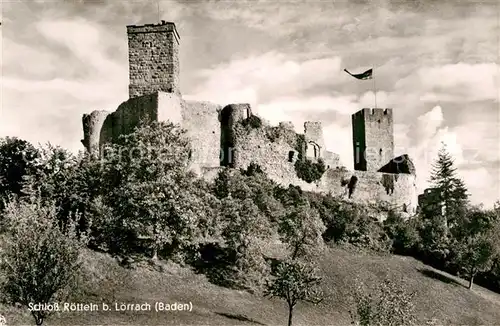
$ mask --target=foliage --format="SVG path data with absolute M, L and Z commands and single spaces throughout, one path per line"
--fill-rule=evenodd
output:
M 77 231 L 76 222 L 68 223 L 62 232 L 56 214 L 55 206 L 44 206 L 38 198 L 36 201 L 26 202 L 11 202 L 6 208 L 6 217 L 7 245 L 2 255 L 2 268 L 6 275 L 6 279 L 3 290 L 11 301 L 26 306 L 37 303 L 46 304 L 65 300 L 69 294 L 74 283 L 79 266 L 79 258 L 80 250 L 86 243 L 86 237 Z M 32 313 L 37 325 L 41 325 L 50 312 L 44 310 L 36 311 L 32 309 Z
M 356 207 L 349 203 L 341 201 L 340 199 L 329 196 L 319 196 L 315 195 L 311 197 L 311 205 L 318 210 L 320 216 L 326 228 L 325 232 L 323 233 L 323 237 L 326 242 L 334 241 L 335 242 L 341 242 L 345 237 L 348 225 L 354 221 L 357 214 Z
M 383 223 L 385 232 L 392 241 L 392 252 L 398 254 L 415 254 L 420 239 L 418 231 L 418 218 L 413 218 L 409 220 L 404 220 L 398 212 L 390 211 L 387 218 Z
M 278 231 L 283 243 L 287 243 L 291 251 L 291 259 L 307 256 L 322 247 L 323 243 L 322 235 L 325 230 L 325 227 L 319 216 L 318 212 L 314 209 L 310 207 L 309 203 L 291 208 L 291 210 L 284 216 L 280 222 Z
M 251 162 L 246 170 L 242 169 L 240 171 L 243 175 L 248 176 L 253 176 L 257 174 L 262 174 L 264 173 L 261 167 L 257 164 L 253 162 Z
M 385 279 L 382 283 L 377 285 L 377 289 L 368 293 L 365 285 L 360 282 L 356 282 L 357 286 L 354 295 L 354 309 L 350 312 L 353 324 L 361 326 L 398 326 L 403 325 L 408 326 L 416 324 L 415 307 L 413 303 L 414 293 L 410 293 L 405 289 L 403 285 L 398 284 L 390 279 Z
M 26 177 L 24 182 L 22 191 L 25 195 L 37 197 L 41 199 L 43 203 L 47 203 L 54 202 L 57 209 L 57 215 L 59 220 L 64 223 L 73 215 L 79 213 L 79 196 L 85 196 L 83 193 L 88 193 L 88 189 L 84 189 L 80 193 L 74 181 L 79 172 L 78 167 L 79 159 L 70 152 L 58 146 L 54 146 L 49 143 L 39 149 L 41 156 L 37 163 L 35 171 Z
M 250 198 L 244 199 L 224 198 L 221 203 L 221 218 L 222 238 L 225 246 L 229 251 L 234 253 L 233 258 L 228 267 L 230 271 L 229 277 L 233 286 L 249 289 L 255 288 L 258 289 L 262 284 L 263 278 L 267 273 L 268 267 L 263 258 L 263 254 L 259 245 L 261 241 L 268 239 L 272 236 L 273 231 L 266 216 L 262 214 Z
M 310 263 L 303 262 L 299 260 L 288 260 L 280 263 L 272 273 L 272 278 L 268 281 L 264 295 L 270 297 L 276 297 L 285 300 L 288 306 L 289 313 L 288 316 L 288 326 L 292 326 L 293 312 L 296 305 L 301 301 L 316 304 L 320 303 L 323 299 L 323 293 L 319 287 L 321 283 L 321 279 L 318 275 L 317 269 Z
M 464 213 L 468 203 L 468 194 L 464 183 L 456 174 L 456 169 L 454 166 L 454 162 L 451 156 L 447 151 L 446 147 L 443 143 L 441 148 L 438 153 L 438 158 L 434 163 L 432 168 L 430 181 L 438 194 L 436 199 L 442 204 L 443 212 L 436 212 L 440 215 L 443 215 L 447 227 L 451 229 L 456 225 L 456 218 Z
M 311 161 L 313 160 L 307 159 L 297 159 L 294 165 L 297 176 L 303 180 L 309 183 L 319 180 L 323 175 L 326 170 L 326 167 L 323 160 L 321 158 L 316 162 Z
M 468 213 L 466 219 L 462 220 L 462 225 L 459 226 L 461 236 L 454 239 L 452 262 L 459 267 L 459 271 L 464 273 L 469 278 L 469 289 L 472 288 L 474 278 L 477 273 L 490 270 L 500 253 L 500 219 L 498 219 L 498 215 L 493 212 L 483 211 L 479 209 L 471 209 Z
M 357 247 L 372 250 L 386 252 L 390 250 L 391 245 L 391 241 L 383 228 L 376 215 L 377 211 L 370 207 L 343 201 L 341 199 L 330 196 L 322 196 L 312 195 L 312 206 L 317 209 L 326 228 L 322 238 L 327 242 L 332 242 L 343 244 L 351 244 Z
M 418 244 L 418 250 L 424 257 L 427 262 L 434 264 L 440 264 L 445 262 L 449 258 L 451 238 L 450 237 L 445 222 L 444 217 L 438 215 L 432 219 L 423 219 L 419 225 L 418 230 L 420 241 Z
M 35 172 L 42 154 L 30 142 L 14 137 L 7 137 L 5 138 L 0 138 L 0 212 L 5 206 L 4 200 L 5 201 L 12 196 L 18 196 L 22 195 L 22 190 L 25 177 Z
M 254 129 L 257 129 L 262 127 L 262 121 L 259 117 L 255 115 L 252 115 L 242 121 L 243 126 L 247 127 L 248 126 Z
M 106 205 L 111 207 L 112 211 L 120 219 L 116 222 L 118 227 L 134 234 L 136 239 L 142 238 L 148 240 L 152 251 L 152 257 L 157 259 L 159 251 L 166 248 L 171 252 L 176 252 L 193 243 L 198 235 L 198 225 L 199 217 L 209 208 L 196 190 L 194 175 L 188 171 L 189 141 L 184 130 L 170 123 L 159 122 L 142 125 L 130 134 L 121 136 L 118 142 L 107 148 L 107 154 L 101 163 L 103 170 L 103 179 L 107 181 L 106 189 L 110 189 L 110 193 L 106 195 Z

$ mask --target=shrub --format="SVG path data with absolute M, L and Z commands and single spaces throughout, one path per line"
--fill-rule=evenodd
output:
M 294 165 L 297 176 L 303 180 L 309 183 L 319 180 L 323 175 L 326 170 L 326 167 L 322 159 L 318 159 L 318 161 L 314 162 L 308 159 L 298 159 Z
M 248 126 L 254 129 L 257 129 L 262 127 L 262 121 L 258 116 L 252 115 L 251 116 L 247 118 L 242 121 L 243 126 L 247 127 Z
M 415 254 L 416 252 L 419 241 L 419 236 L 417 226 L 418 221 L 414 219 L 406 221 L 398 214 L 390 210 L 388 217 L 384 222 L 384 229 L 388 236 L 392 241 L 392 252 L 398 254 Z
M 368 207 L 357 204 L 348 203 L 336 198 L 326 196 L 319 200 L 317 199 L 313 201 L 313 205 L 319 212 L 326 229 L 323 235 L 323 239 L 328 242 L 333 241 L 337 243 L 346 243 L 351 244 L 357 247 L 381 252 L 385 252 L 389 251 L 392 243 L 391 240 L 384 231 L 381 224 Z
M 11 303 L 19 303 L 29 308 L 33 304 L 48 304 L 65 301 L 74 285 L 80 265 L 79 261 L 80 249 L 84 247 L 86 240 L 82 235 L 77 235 L 76 223 L 68 223 L 63 232 L 59 226 L 56 214 L 55 206 L 43 207 L 39 202 L 31 203 L 24 203 L 12 202 L 6 208 L 7 245 L 2 255 L 1 266 L 5 273 L 6 279 L 2 285 L 3 291 Z M 31 311 L 37 325 L 41 325 L 50 312 L 46 310 Z
M 416 293 L 410 293 L 401 285 L 390 279 L 386 279 L 382 284 L 378 285 L 374 293 L 369 293 L 365 285 L 361 284 L 360 282 L 356 282 L 357 286 L 354 295 L 354 309 L 350 311 L 351 317 L 354 323 L 361 326 L 380 325 L 395 326 L 404 325 L 406 326 L 415 325 L 416 320 L 415 313 L 415 306 L 412 301 Z
M 251 162 L 246 170 L 242 169 L 240 169 L 240 171 L 243 175 L 248 176 L 253 176 L 259 174 L 264 174 L 264 173 L 261 167 L 257 164 L 253 162 Z

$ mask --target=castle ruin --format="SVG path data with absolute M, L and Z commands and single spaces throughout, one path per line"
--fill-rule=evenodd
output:
M 129 54 L 129 99 L 121 104 L 115 112 L 97 111 L 83 115 L 84 146 L 90 153 L 98 153 L 104 144 L 115 141 L 120 135 L 129 133 L 142 121 L 170 121 L 183 127 L 191 141 L 191 169 L 203 178 L 213 179 L 222 167 L 246 168 L 252 163 L 258 164 L 271 179 L 284 186 L 295 185 L 306 191 L 321 192 L 343 197 L 354 202 L 373 203 L 381 202 L 403 213 L 414 214 L 417 207 L 416 176 L 414 167 L 407 154 L 394 158 L 393 109 L 362 109 L 352 115 L 354 171 L 349 171 L 340 165 L 340 155 L 326 150 L 321 122 L 305 121 L 303 134 L 297 134 L 291 122 L 282 122 L 277 126 L 272 126 L 264 120 L 259 127 L 252 127 L 246 124 L 254 115 L 249 104 L 230 104 L 223 106 L 208 102 L 183 100 L 179 84 L 180 72 L 179 59 L 180 37 L 174 23 L 163 21 L 159 24 L 133 25 L 127 27 Z M 307 182 L 298 177 L 293 164 L 301 157 L 314 162 L 323 161 L 326 169 L 321 178 L 312 182 Z M 305 145 L 303 149 L 296 147 L 298 136 Z

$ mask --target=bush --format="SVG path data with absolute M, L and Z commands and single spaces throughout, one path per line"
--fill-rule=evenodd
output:
M 294 165 L 297 176 L 303 180 L 309 183 L 319 180 L 323 175 L 326 170 L 326 167 L 322 159 L 318 159 L 318 162 L 314 162 L 308 159 L 298 159 Z
M 248 176 L 253 176 L 259 174 L 264 174 L 264 173 L 261 167 L 257 164 L 253 162 L 251 162 L 247 168 L 246 170 L 242 169 L 240 169 L 240 171 L 243 175 Z
M 246 119 L 242 121 L 243 126 L 246 127 L 248 126 L 254 129 L 257 129 L 262 127 L 262 121 L 258 116 L 252 115 Z
M 384 222 L 384 229 L 388 236 L 392 241 L 392 247 L 391 251 L 396 254 L 407 255 L 416 254 L 418 244 L 420 239 L 417 227 L 418 221 L 414 219 L 406 221 L 397 213 L 390 211 L 388 218 Z
M 370 209 L 371 208 L 356 204 L 348 203 L 336 198 L 326 196 L 321 199 L 317 198 L 313 199 L 313 206 L 317 209 L 326 228 L 322 238 L 327 242 L 333 241 L 334 243 L 351 244 L 357 247 L 382 252 L 386 252 L 390 250 L 392 244 L 391 240 L 384 231 L 382 225 Z
M 44 207 L 37 202 L 33 203 L 24 203 L 12 202 L 6 208 L 6 215 L 7 245 L 2 255 L 1 266 L 5 273 L 6 279 L 2 286 L 8 300 L 13 303 L 19 303 L 29 308 L 31 304 L 46 304 L 65 301 L 68 297 L 75 284 L 77 273 L 80 266 L 79 261 L 80 249 L 84 247 L 87 238 L 77 234 L 76 223 L 68 223 L 63 233 L 59 225 L 54 206 Z M 32 314 L 37 325 L 41 325 L 50 312 L 43 310 L 38 311 L 32 310 Z
M 408 326 L 415 325 L 416 320 L 415 313 L 415 306 L 412 301 L 416 293 L 409 293 L 402 285 L 398 284 L 390 279 L 386 279 L 382 284 L 378 285 L 374 293 L 368 293 L 366 286 L 356 281 L 357 287 L 354 294 L 354 310 L 349 312 L 354 323 L 361 326 L 380 325 L 396 326 L 403 325 Z

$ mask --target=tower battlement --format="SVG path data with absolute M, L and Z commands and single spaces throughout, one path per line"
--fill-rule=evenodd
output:
M 162 21 L 162 23 L 158 24 L 133 25 L 127 25 L 127 34 L 153 33 L 169 32 L 173 33 L 178 44 L 180 43 L 180 36 L 177 30 L 175 23 Z
M 366 117 L 364 118 L 368 120 L 385 119 L 392 119 L 393 115 L 393 109 L 391 108 L 363 108 L 363 109 L 355 113 L 354 116 L 359 117 Z

